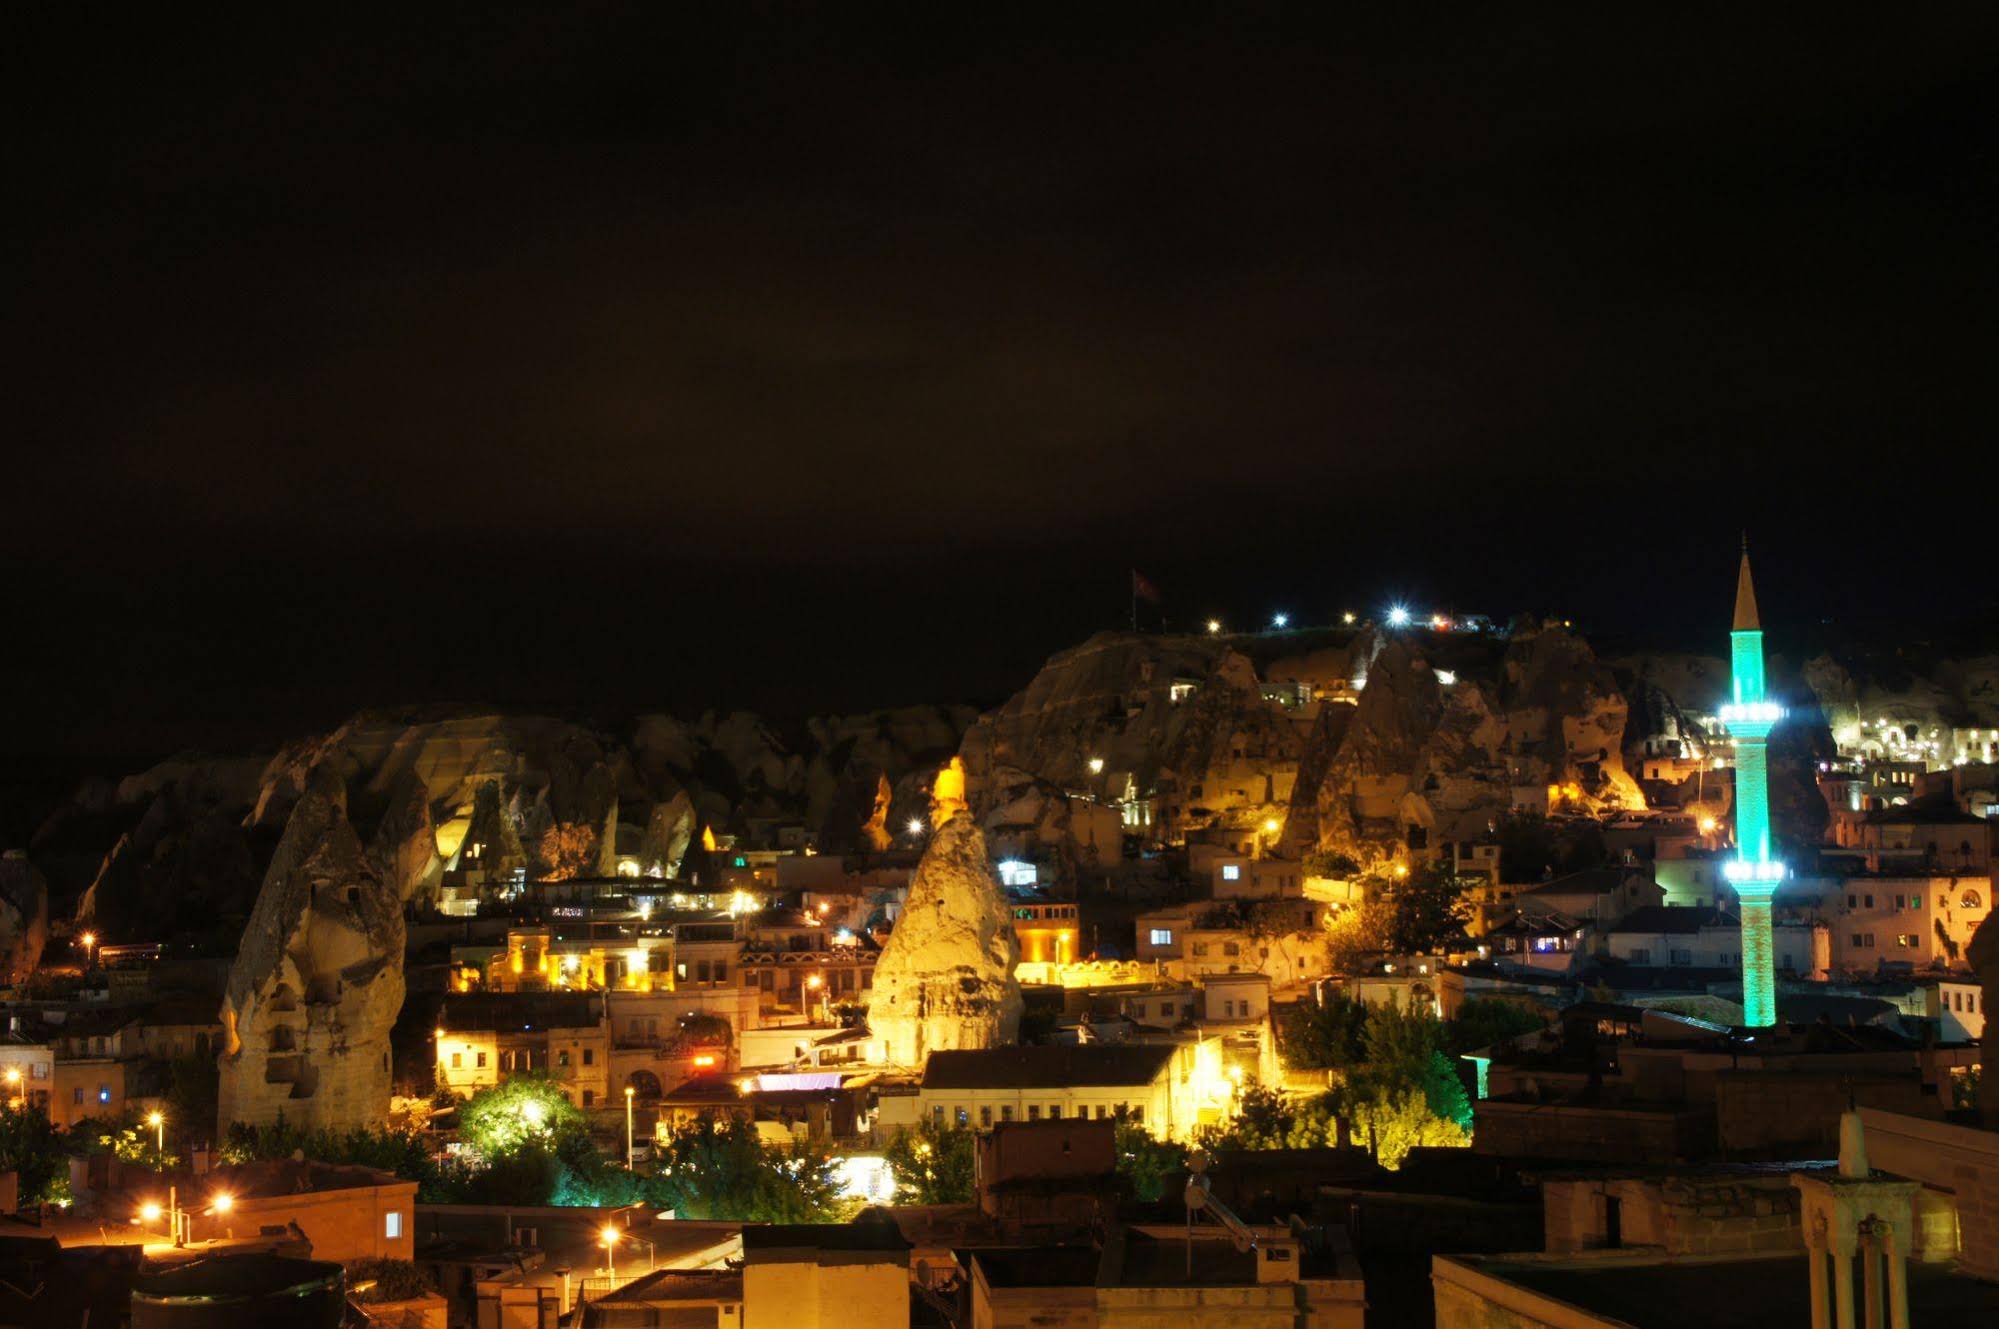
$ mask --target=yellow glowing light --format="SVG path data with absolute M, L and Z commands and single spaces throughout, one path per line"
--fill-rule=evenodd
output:
M 620 1238 L 620 1233 L 615 1226 L 607 1224 L 600 1233 L 600 1240 L 607 1248 L 615 1245 Z
M 910 818 L 906 825 L 906 832 L 913 837 L 920 837 L 924 829 L 924 824 L 921 818 Z
M 1220 633 L 1222 626 L 1219 620 L 1213 619 L 1209 619 L 1206 624 L 1207 630 L 1210 635 L 1215 635 Z
M 818 974 L 808 976 L 806 982 L 806 986 L 811 989 L 819 989 L 823 984 L 823 979 Z
M 87 931 L 82 934 L 80 940 L 87 950 L 95 946 L 96 940 L 96 935 L 92 932 Z
M 146 1120 L 146 1124 L 152 1127 L 157 1128 L 163 1124 L 164 1117 L 159 1111 L 154 1111 L 147 1116 Z
M 8 1066 L 5 1072 L 5 1080 L 11 1085 L 18 1085 L 22 1078 L 20 1069 L 16 1066 Z
M 1350 610 L 1342 614 L 1342 622 L 1346 625 L 1353 625 L 1356 621 L 1356 614 Z
M 147 1223 L 155 1222 L 161 1217 L 162 1211 L 161 1206 L 153 1202 L 147 1202 L 140 1208 L 140 1218 Z
M 744 1078 L 737 1083 L 740 1091 L 747 1094 L 755 1091 L 756 1087 L 756 1082 L 754 1078 Z
M 1104 769 L 1105 763 L 1101 757 L 1091 757 L 1087 763 L 1090 773 L 1094 775 L 1101 774 Z
M 710 1054 L 701 1054 L 693 1057 L 693 1063 L 696 1067 L 703 1068 L 714 1067 L 717 1058 Z
M 1263 829 L 1266 834 L 1274 835 L 1278 833 L 1281 828 L 1280 822 L 1275 818 L 1268 818 L 1263 824 Z
M 635 1088 L 629 1085 L 624 1088 L 624 1095 L 628 1100 L 634 1097 L 635 1093 Z
M 225 1214 L 233 1210 L 233 1197 L 224 1191 L 215 1195 L 212 1201 L 212 1207 L 217 1214 Z
M 702 830 L 702 841 L 703 849 L 710 853 L 716 852 L 718 847 L 716 839 L 710 826 L 704 826 Z
M 1705 817 L 1700 819 L 1698 827 L 1701 834 L 1706 835 L 1714 833 L 1718 826 L 1718 822 L 1713 817 Z
M 1394 875 L 1399 879 L 1404 879 L 1408 877 L 1410 872 L 1409 867 L 1405 864 L 1398 863 L 1394 869 Z

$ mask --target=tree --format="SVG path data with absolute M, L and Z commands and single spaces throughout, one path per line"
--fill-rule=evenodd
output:
M 1394 925 L 1393 908 L 1385 893 L 1378 889 L 1370 889 L 1359 904 L 1345 909 L 1328 919 L 1326 926 L 1326 948 L 1329 967 L 1335 972 L 1355 974 L 1373 962 L 1381 954 L 1392 949 L 1391 938 Z
M 1120 1114 L 1115 1127 L 1117 1169 L 1131 1187 L 1136 1199 L 1149 1202 L 1164 1198 L 1166 1179 L 1184 1168 L 1187 1155 L 1186 1148 L 1155 1138 L 1141 1123 Z
M 1256 1150 L 1331 1147 L 1338 1144 L 1338 1121 L 1326 1096 L 1296 1105 L 1275 1091 L 1256 1085 L 1244 1090 L 1236 1117 L 1225 1125 L 1206 1128 L 1200 1137 L 1204 1147 L 1215 1150 L 1230 1149 Z
M 531 1144 L 553 1147 L 562 1138 L 585 1131 L 585 1117 L 548 1075 L 538 1072 L 512 1076 L 503 1083 L 477 1093 L 457 1111 L 461 1137 L 491 1160 Z
M 18 1198 L 21 1205 L 46 1204 L 67 1204 L 70 1198 L 66 1146 L 61 1134 L 52 1126 L 46 1113 L 37 1108 L 0 1106 L 0 1172 L 14 1172 L 18 1180 Z
M 783 1148 L 766 1146 L 752 1123 L 735 1117 L 722 1124 L 705 1117 L 676 1131 L 664 1146 L 649 1192 L 655 1202 L 685 1219 L 794 1223 L 833 1221 L 840 1208 L 840 1188 L 832 1157 L 814 1141 Z
M 1469 915 L 1465 880 L 1457 876 L 1441 861 L 1418 868 L 1407 877 L 1398 880 L 1387 890 L 1391 910 L 1388 931 L 1388 949 L 1400 954 L 1425 954 L 1462 932 Z
M 928 1205 L 968 1203 L 973 1197 L 975 1138 L 969 1127 L 947 1127 L 928 1117 L 914 1127 L 899 1128 L 885 1151 L 885 1162 L 897 1186 L 896 1201 L 901 1204 Z
M 1420 1089 L 1377 1086 L 1364 1095 L 1349 1095 L 1340 1107 L 1356 1134 L 1383 1168 L 1397 1171 L 1410 1151 L 1417 1147 L 1467 1147 L 1470 1143 L 1469 1135 L 1455 1123 L 1434 1114 Z
M 1336 992 L 1322 1003 L 1300 1002 L 1289 1007 L 1278 1028 L 1279 1051 L 1285 1065 L 1300 1070 L 1341 1069 L 1362 1059 L 1365 1054 L 1364 1036 L 1368 1013 L 1366 1005 Z
M 1549 1021 L 1538 1012 L 1509 1001 L 1495 998 L 1473 998 L 1462 1003 L 1451 1020 L 1445 1022 L 1445 1041 L 1448 1050 L 1455 1055 L 1461 1055 L 1546 1028 Z

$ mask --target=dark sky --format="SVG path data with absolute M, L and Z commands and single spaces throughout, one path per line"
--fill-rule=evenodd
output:
M 1753 531 L 1770 615 L 1992 614 L 1993 493 L 1963 469 L 1990 447 L 1999 293 L 1999 11 L 1967 4 L 1840 22 L 1836 13 L 1547 17 L 1514 6 L 1333 21 L 1314 6 L 1185 8 L 677 5 L 582 5 L 560 17 L 273 12 L 213 29 L 186 7 L 11 16 L 9 334 L 7 692 L 16 765 L 113 768 L 188 744 L 226 750 L 329 722 L 356 706 L 461 697 L 614 718 L 633 709 L 802 711 L 1005 696 L 1050 652 L 1122 617 L 1129 566 L 1160 582 L 1178 619 L 1329 615 L 1398 595 L 1499 613 L 1553 607 L 1605 629 L 1718 646 L 1737 531 Z

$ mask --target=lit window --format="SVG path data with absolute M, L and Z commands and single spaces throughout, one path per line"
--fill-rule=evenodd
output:
M 1227 864 L 1222 867 L 1221 874 L 1223 881 L 1236 881 L 1240 879 L 1241 869 L 1239 864 Z
M 403 1217 L 400 1211 L 389 1211 L 385 1216 L 384 1234 L 386 1239 L 393 1240 L 400 1239 L 403 1234 Z
M 1149 944 L 1156 946 L 1167 946 L 1173 943 L 1173 931 L 1169 928 L 1154 928 L 1149 930 Z
M 97 1092 L 98 1102 L 101 1104 L 110 1104 L 112 1096 L 110 1088 L 107 1086 L 100 1085 Z

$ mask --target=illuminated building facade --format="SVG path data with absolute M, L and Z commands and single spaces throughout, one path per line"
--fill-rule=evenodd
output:
M 1761 627 L 1745 542 L 1739 572 L 1731 635 L 1732 699 L 1721 715 L 1736 743 L 1734 806 L 1737 853 L 1725 872 L 1737 896 L 1741 920 L 1741 959 L 1745 1024 L 1752 1028 L 1769 1027 L 1776 1021 L 1771 912 L 1771 900 L 1784 876 L 1784 866 L 1773 857 L 1770 833 L 1766 739 L 1784 711 L 1767 697 Z

